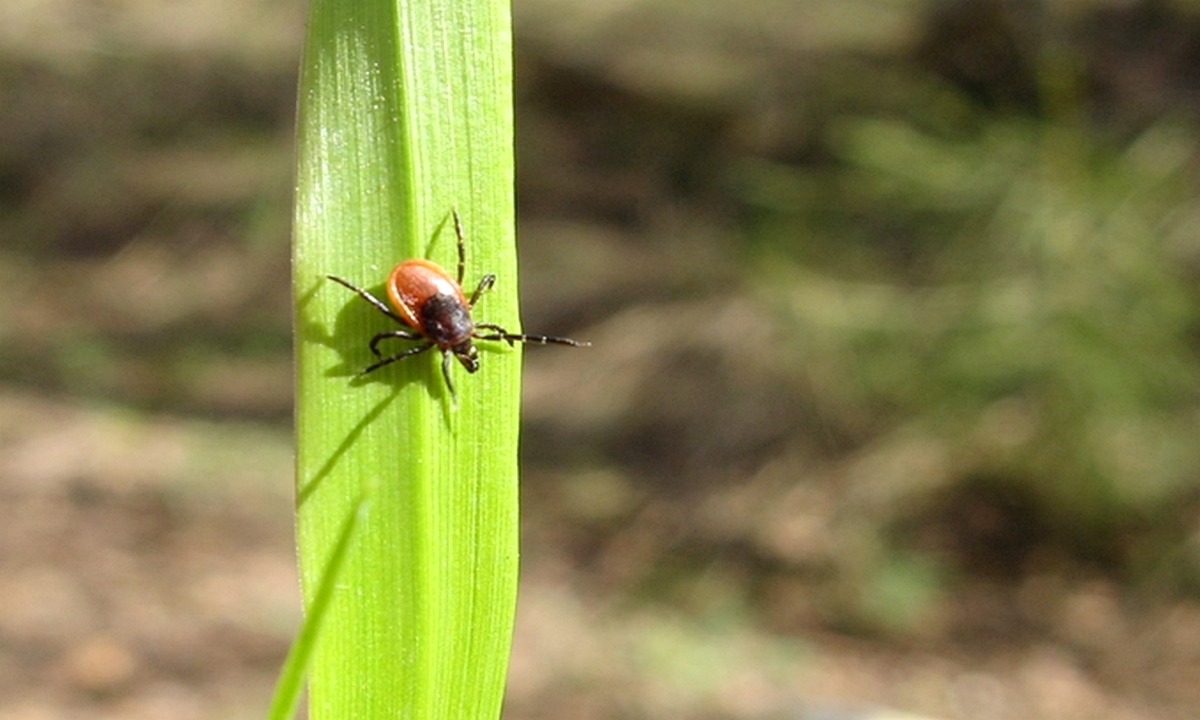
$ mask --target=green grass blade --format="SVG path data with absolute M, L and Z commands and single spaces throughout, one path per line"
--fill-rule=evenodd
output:
M 311 611 L 327 557 L 357 499 L 365 493 L 372 502 L 346 558 L 308 669 L 311 718 L 495 718 L 499 714 L 515 605 L 517 558 L 517 449 L 520 349 L 482 348 L 481 370 L 472 376 L 454 367 L 460 402 L 454 408 L 441 377 L 436 352 L 404 360 L 361 379 L 354 374 L 371 362 L 368 339 L 395 324 L 325 275 L 333 274 L 375 291 L 398 260 L 426 254 L 450 269 L 455 265 L 454 234 L 446 218 L 457 207 L 467 233 L 467 287 L 488 271 L 500 279 L 476 310 L 477 319 L 518 329 L 514 238 L 511 34 L 508 4 L 492 0 L 312 1 L 300 90 L 294 272 L 297 307 L 297 535 L 306 607 Z
M 284 663 L 266 720 L 289 720 L 294 717 L 303 687 L 305 670 L 311 657 L 322 621 L 329 606 L 337 580 L 359 520 L 365 511 L 366 500 L 361 498 L 354 512 L 346 519 L 330 557 L 322 571 L 319 585 L 308 608 L 308 612 Z

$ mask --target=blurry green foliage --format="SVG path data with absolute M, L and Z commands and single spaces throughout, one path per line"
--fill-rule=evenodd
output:
M 931 84 L 910 95 L 910 107 L 833 119 L 823 142 L 829 161 L 800 166 L 760 160 L 745 163 L 735 178 L 742 196 L 756 212 L 754 236 L 793 365 L 832 416 L 852 424 L 869 409 L 870 437 L 932 438 L 947 458 L 940 475 L 885 511 L 895 518 L 935 488 L 942 492 L 981 476 L 1000 479 L 1028 497 L 1060 540 L 1085 556 L 1113 563 L 1135 574 L 1159 573 L 1181 536 L 1157 536 L 1155 550 L 1135 557 L 1127 534 L 1147 536 L 1157 527 L 1179 522 L 1179 505 L 1200 493 L 1200 444 L 1196 443 L 1200 370 L 1193 341 L 1199 318 L 1194 282 L 1196 194 L 1190 163 L 1197 150 L 1196 127 L 1163 119 L 1128 141 L 1107 140 L 1069 114 L 1047 120 L 971 110 L 969 102 Z M 1195 557 L 1167 572 L 1173 581 L 1197 577 L 1200 566 Z

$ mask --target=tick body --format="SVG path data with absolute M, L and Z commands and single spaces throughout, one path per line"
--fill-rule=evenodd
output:
M 392 270 L 385 285 L 389 304 L 345 280 L 331 275 L 327 277 L 351 290 L 404 328 L 380 332 L 371 339 L 368 347 L 379 360 L 359 373 L 367 374 L 394 362 L 436 348 L 442 353 L 442 372 L 452 398 L 456 395 L 450 372 L 452 357 L 457 358 L 470 374 L 479 370 L 479 356 L 474 340 L 534 343 L 567 345 L 581 347 L 591 344 L 560 337 L 510 333 L 498 325 L 474 322 L 471 312 L 481 295 L 494 285 L 496 278 L 493 273 L 484 275 L 468 299 L 461 286 L 465 267 L 465 242 L 458 211 L 451 211 L 457 239 L 458 257 L 457 276 L 453 277 L 443 268 L 430 260 L 414 259 L 403 261 Z M 378 347 L 382 341 L 395 338 L 419 342 L 390 356 L 383 356 Z

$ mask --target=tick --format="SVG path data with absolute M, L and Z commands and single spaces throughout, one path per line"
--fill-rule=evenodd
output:
M 458 400 L 451 377 L 451 358 L 457 358 L 469 374 L 479 370 L 479 356 L 474 340 L 505 341 L 511 346 L 516 342 L 566 345 L 585 348 L 591 344 L 561 337 L 511 333 L 496 324 L 475 322 L 470 313 L 481 296 L 495 284 L 496 276 L 490 273 L 484 275 L 468 299 L 461 288 L 465 269 L 465 241 L 460 217 L 455 209 L 452 214 L 457 240 L 458 261 L 456 278 L 432 261 L 421 259 L 404 260 L 391 271 L 386 284 L 388 303 L 347 281 L 331 274 L 326 277 L 348 288 L 404 328 L 380 332 L 370 340 L 369 348 L 379 360 L 358 373 L 365 375 L 397 361 L 436 348 L 442 353 L 442 373 L 452 398 Z M 419 341 L 416 345 L 385 357 L 378 348 L 381 342 L 392 338 Z

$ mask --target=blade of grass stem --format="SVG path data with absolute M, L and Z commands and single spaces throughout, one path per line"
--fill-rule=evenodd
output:
M 360 498 L 355 511 L 347 517 L 330 557 L 323 570 L 319 585 L 307 609 L 307 613 L 284 663 L 267 716 L 267 720 L 289 720 L 294 717 L 303 688 L 305 670 L 314 648 L 317 635 L 333 594 L 339 574 L 358 523 L 366 508 L 366 498 Z
M 476 318 L 517 329 L 513 178 L 511 29 L 508 3 L 491 0 L 354 0 L 312 0 L 302 71 L 299 107 L 294 283 L 297 305 L 297 536 L 305 603 L 311 612 L 331 548 L 356 500 L 370 487 L 372 512 L 362 520 L 342 569 L 308 668 L 310 718 L 496 718 L 499 713 L 515 608 L 517 557 L 517 451 L 520 351 L 505 346 L 481 349 L 481 371 L 470 376 L 456 366 L 457 408 L 446 391 L 435 351 L 407 359 L 360 378 L 355 374 L 372 361 L 369 338 L 397 325 L 347 290 L 323 278 L 330 273 L 377 292 L 389 269 L 403 258 L 428 256 L 453 271 L 456 261 L 450 210 L 457 207 L 467 235 L 467 287 L 488 271 L 500 280 L 475 309 Z

